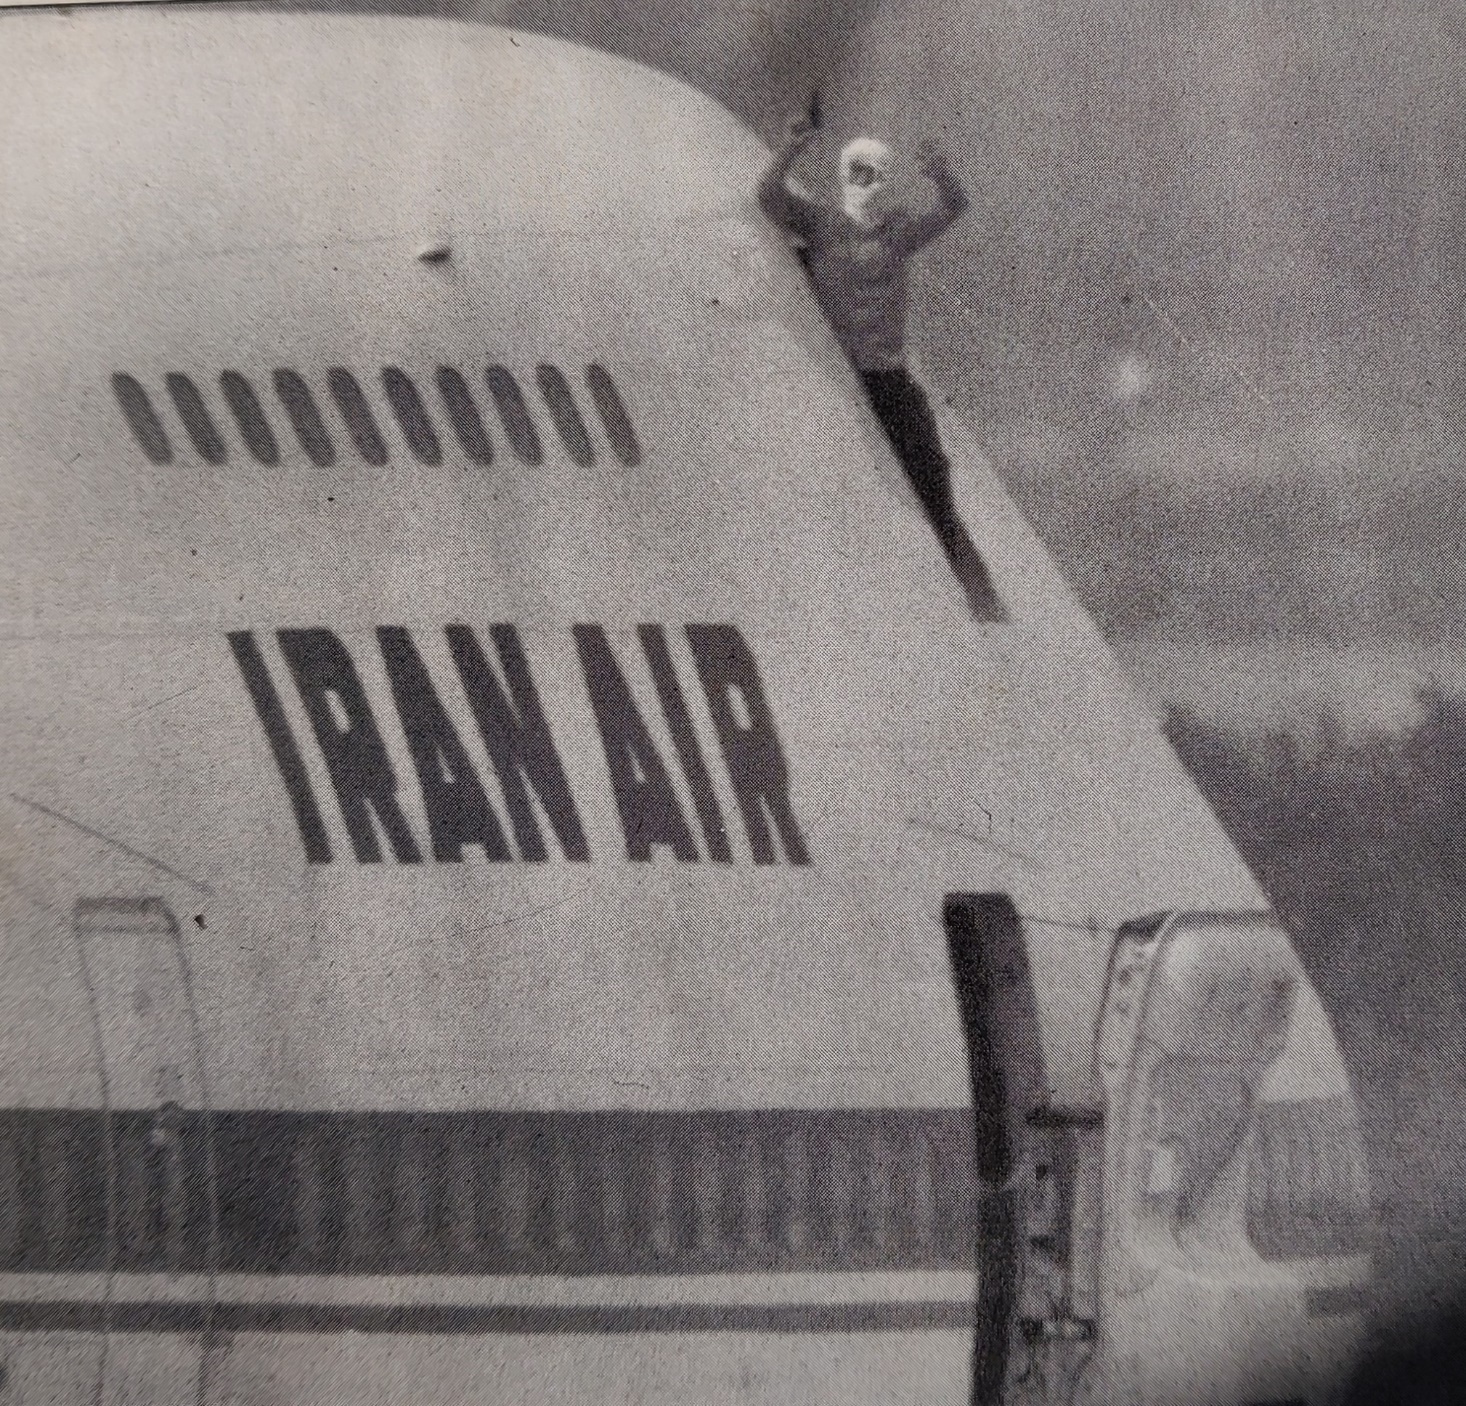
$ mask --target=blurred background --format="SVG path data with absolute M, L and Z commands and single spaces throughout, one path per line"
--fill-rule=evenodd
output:
M 1287 922 L 1332 1013 L 1362 1096 L 1380 1218 L 1376 1359 L 1360 1383 L 1359 1401 L 1466 1401 L 1466 587 L 1461 545 L 1466 523 L 1466 381 L 1457 352 L 1466 328 L 1466 11 L 1457 0 L 284 0 L 454 12 L 574 36 L 681 74 L 726 103 L 774 143 L 817 91 L 827 132 L 798 174 L 833 200 L 833 155 L 857 131 L 886 137 L 908 153 L 923 134 L 942 137 L 974 200 L 965 219 L 918 260 L 912 298 L 914 347 L 936 388 L 964 417 L 1113 644 Z
M 1457 0 L 254 0 L 258 3 L 448 13 L 574 36 L 679 73 L 725 102 L 774 142 L 818 87 L 827 140 L 800 169 L 809 185 L 828 182 L 837 145 L 860 130 L 911 149 L 922 134 L 941 135 L 974 200 L 966 219 L 917 261 L 912 341 L 937 390 L 964 416 L 1148 698 L 1285 920 L 1333 1014 L 1362 1097 L 1380 1215 L 1378 1349 L 1359 1401 L 1466 1401 L 1466 569 L 1466 379 L 1458 352 L 1466 326 L 1466 11 Z
M 924 258 L 916 343 L 927 365 L 982 436 L 995 462 L 1133 669 L 1158 695 L 1234 721 L 1296 720 L 1321 703 L 1350 725 L 1402 724 L 1422 683 L 1459 676 L 1466 633 L 1466 577 L 1460 569 L 1463 375 L 1457 353 L 1463 328 L 1466 10 L 1438 0 L 931 0 L 877 6 L 865 39 L 833 86 L 835 133 L 871 128 L 909 147 L 922 132 L 942 132 L 976 199 L 969 217 Z
M 922 132 L 940 133 L 975 198 L 967 218 L 924 256 L 914 294 L 916 349 L 942 391 L 963 414 L 1149 699 L 1294 934 L 1334 1017 L 1360 1088 L 1380 1210 L 1378 1353 L 1360 1400 L 1466 1401 L 1466 552 L 1466 452 L 1461 355 L 1466 287 L 1466 12 L 1452 0 L 940 0 L 882 4 L 825 100 L 833 143 L 861 129 L 909 147 Z

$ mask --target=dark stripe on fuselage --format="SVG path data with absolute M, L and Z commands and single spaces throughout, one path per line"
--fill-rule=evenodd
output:
M 669 1275 L 748 1271 L 969 1270 L 976 1265 L 981 1222 L 973 1114 L 965 1109 L 699 1112 L 453 1112 L 427 1113 L 228 1111 L 208 1115 L 169 1107 L 158 1111 L 0 1110 L 0 1272 L 234 1272 L 272 1274 Z M 1254 1246 L 1269 1260 L 1359 1253 L 1368 1247 L 1368 1214 L 1342 1100 L 1308 1100 L 1261 1107 L 1249 1168 L 1247 1226 Z M 218 1238 L 211 1238 L 208 1167 L 214 1167 Z M 105 1137 L 111 1135 L 114 1185 L 109 1192 Z
M 952 1300 L 810 1304 L 540 1305 L 380 1305 L 232 1303 L 218 1304 L 68 1300 L 18 1301 L 0 1301 L 0 1331 L 41 1332 L 193 1333 L 208 1330 L 231 1333 L 514 1334 L 720 1332 L 805 1334 L 972 1329 L 976 1317 L 973 1303 Z
M 976 1263 L 974 1144 L 971 1112 L 961 1109 L 713 1112 L 464 1112 L 421 1114 L 322 1112 L 200 1112 L 171 1109 L 167 1113 L 27 1110 L 0 1113 L 0 1271 L 242 1272 L 307 1274 L 654 1275 L 747 1271 L 969 1269 Z M 218 1257 L 211 1265 L 207 1166 L 216 1168 Z M 110 1125 L 116 1174 L 115 1218 L 109 1225 L 104 1137 Z

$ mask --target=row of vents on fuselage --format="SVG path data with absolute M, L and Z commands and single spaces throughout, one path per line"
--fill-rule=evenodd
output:
M 275 396 L 302 452 L 318 468 L 337 463 L 337 443 L 349 443 L 367 464 L 385 466 L 391 455 L 377 415 L 360 380 L 349 370 L 333 366 L 325 374 L 330 401 L 344 426 L 346 436 L 334 435 L 309 384 L 296 370 L 275 369 L 270 377 Z M 414 380 L 398 367 L 385 367 L 380 377 L 385 399 L 408 450 L 423 465 L 440 465 L 444 459 L 444 440 L 438 423 Z M 480 402 L 466 377 L 454 367 L 438 366 L 434 378 L 437 395 L 459 448 L 470 462 L 487 467 L 494 458 L 494 440 Z M 489 365 L 483 383 L 510 451 L 522 464 L 542 464 L 546 450 L 537 419 L 516 377 L 502 365 Z M 281 460 L 281 440 L 263 401 L 245 374 L 226 369 L 218 376 L 218 390 L 248 454 L 259 463 L 273 467 Z M 575 465 L 589 468 L 596 460 L 592 431 L 563 370 L 543 362 L 535 368 L 535 385 L 561 444 Z M 227 463 L 230 448 L 200 387 L 190 376 L 173 372 L 164 376 L 168 397 L 193 449 L 210 465 Z M 593 363 L 584 369 L 585 386 L 610 450 L 627 467 L 638 465 L 643 452 L 616 384 L 604 366 Z M 174 443 L 152 398 L 138 378 L 120 372 L 111 377 L 114 393 L 136 441 L 154 465 L 174 462 Z

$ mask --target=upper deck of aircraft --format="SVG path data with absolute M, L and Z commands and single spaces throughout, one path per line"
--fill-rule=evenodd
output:
M 0 1248 L 0 1324 L 27 1392 L 64 1400 L 279 1401 L 440 1402 L 505 1391 L 570 1400 L 959 1401 L 1000 1382 L 1009 1330 L 1093 1343 L 1100 1389 L 1159 1406 L 1189 1373 L 1218 1405 L 1302 1395 L 1345 1360 L 1357 1326 L 1361 1199 L 1352 1103 L 1324 1012 L 1244 867 L 982 456 L 946 416 L 960 505 L 1004 609 L 973 613 L 785 243 L 753 201 L 768 151 L 734 112 L 674 78 L 569 41 L 469 22 L 189 6 L 0 14 L 0 184 L 9 239 L 0 251 L 0 725 L 11 742 L 0 799 Z M 1021 1162 L 1045 1231 L 1010 1210 Z
M 1010 619 L 975 620 L 779 235 L 753 204 L 765 148 L 716 102 L 635 65 L 529 33 L 376 17 L 253 14 L 193 6 L 53 14 L 16 28 L 0 177 L 7 194 L 6 455 L 21 506 L 4 524 L 5 717 L 32 742 L 15 764 L 7 805 L 43 868 L 86 840 L 37 808 L 72 818 L 222 892 L 269 888 L 293 869 L 306 897 L 378 932 L 453 902 L 517 920 L 493 939 L 558 944 L 594 910 L 597 931 L 656 920 L 679 932 L 789 948 L 784 964 L 909 943 L 949 890 L 1004 890 L 1053 936 L 1043 949 L 1092 988 L 1102 978 L 1086 935 L 1159 907 L 1256 907 L 1258 891 L 989 468 L 950 423 L 963 505 Z M 529 858 L 473 706 L 474 659 L 506 667 L 493 627 L 509 629 L 538 694 L 585 845 L 536 810 L 548 855 L 592 865 L 585 881 L 554 865 L 482 864 L 489 801 L 510 858 Z M 361 865 L 378 866 L 369 912 L 349 917 Z M 631 1030 L 635 981 L 604 989 Z M 126 867 L 124 850 L 92 841 L 94 863 Z M 447 806 L 466 846 L 434 835 Z M 892 1026 L 922 1023 L 885 994 Z M 440 941 L 479 926 L 458 911 Z M 114 81 L 94 83 L 98 44 Z

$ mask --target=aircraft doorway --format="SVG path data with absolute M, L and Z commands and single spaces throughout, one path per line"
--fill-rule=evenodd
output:
M 73 919 L 94 1015 L 102 1072 L 101 1147 L 105 1190 L 105 1285 L 98 1329 L 105 1335 L 101 1363 L 102 1406 L 193 1406 L 205 1398 L 217 1261 L 217 1215 L 212 1135 L 202 1043 L 187 960 L 176 918 L 161 900 L 153 898 L 94 898 L 78 900 Z M 132 1303 L 127 1287 L 139 1275 L 149 1276 L 148 1303 Z M 176 1318 L 187 1331 L 168 1331 Z

